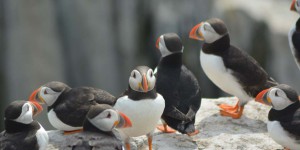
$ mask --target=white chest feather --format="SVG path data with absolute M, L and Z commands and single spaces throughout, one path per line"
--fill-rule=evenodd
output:
M 157 124 L 160 119 L 165 107 L 165 102 L 163 98 L 159 93 L 157 97 L 155 100 L 151 99 L 140 100 L 138 101 L 134 101 L 128 98 L 128 96 L 125 96 L 118 99 L 117 102 L 114 107 L 115 108 L 120 111 L 127 115 L 130 119 L 132 123 L 132 127 L 130 128 L 125 128 L 120 130 L 128 136 L 133 137 L 144 135 L 149 133 L 153 131 L 155 128 Z
M 300 69 L 300 65 L 297 60 L 295 54 L 296 49 L 295 48 L 292 41 L 292 36 L 295 31 L 295 26 L 291 28 L 288 35 L 288 39 L 290 48 L 292 53 L 294 57 L 294 59 L 299 69 Z
M 200 60 L 202 68 L 205 73 L 212 82 L 221 89 L 226 92 L 232 95 L 237 96 L 240 100 L 245 101 L 251 100 L 252 98 L 248 96 L 236 79 L 231 73 L 232 72 L 231 70 L 226 68 L 221 57 L 214 55 L 204 53 L 201 49 L 200 56 Z
M 60 130 L 65 131 L 69 131 L 81 129 L 83 127 L 73 127 L 64 123 L 58 118 L 56 114 L 53 110 L 52 108 L 48 113 L 48 119 L 52 126 L 57 129 Z
M 46 150 L 47 144 L 48 146 L 49 139 L 48 135 L 44 128 L 40 125 L 40 129 L 38 130 L 36 134 L 37 140 L 39 146 L 39 150 Z
M 269 134 L 272 139 L 276 142 L 284 147 L 288 148 L 292 150 L 299 150 L 300 148 L 299 140 L 298 142 L 293 138 L 291 136 L 288 132 L 284 130 L 278 121 L 268 121 L 267 125 L 268 131 Z

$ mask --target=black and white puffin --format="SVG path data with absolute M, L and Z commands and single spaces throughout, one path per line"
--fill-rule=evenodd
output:
M 156 76 L 157 77 L 156 88 L 157 92 L 161 94 L 164 97 L 166 105 L 162 117 L 163 126 L 158 126 L 158 129 L 164 132 L 171 132 L 173 131 L 166 126 L 168 125 L 174 129 L 175 129 L 183 134 L 194 135 L 200 132 L 195 129 L 194 122 L 195 124 L 195 116 L 201 104 L 201 90 L 198 81 L 192 72 L 183 65 L 182 60 L 183 46 L 180 38 L 177 34 L 173 33 L 168 33 L 162 35 L 158 38 L 156 43 L 156 47 L 160 50 L 162 57 L 157 67 L 157 71 Z
M 203 70 L 210 80 L 221 89 L 226 92 L 235 96 L 239 99 L 235 106 L 231 106 L 226 104 L 219 105 L 221 115 L 225 116 L 229 116 L 235 119 L 240 118 L 243 112 L 244 106 L 249 100 L 254 99 L 259 92 L 264 89 L 272 87 L 279 84 L 271 78 L 266 72 L 256 61 L 256 60 L 243 51 L 230 44 L 230 40 L 228 31 L 226 26 L 222 20 L 215 18 L 213 18 L 194 26 L 190 33 L 190 38 L 198 40 L 204 40 L 205 42 L 202 47 L 200 54 L 200 62 Z
M 33 121 L 33 117 L 42 111 L 42 107 L 38 103 L 34 102 L 22 101 L 14 101 L 7 106 L 5 110 L 4 126 L 5 130 L 0 133 L 0 149 L 3 150 L 45 150 L 48 144 L 49 139 L 47 133 L 40 123 L 34 120 Z
M 288 36 L 289 45 L 293 55 L 296 63 L 299 69 L 300 69 L 300 18 L 299 18 L 296 23 L 290 30 Z M 300 2 L 297 0 L 293 0 L 291 6 L 291 10 L 296 12 L 300 14 Z
M 287 85 L 281 84 L 280 85 L 264 90 L 257 95 L 256 101 L 272 106 L 270 112 L 269 110 L 267 127 L 269 135 L 278 143 L 286 148 L 294 150 L 300 150 L 300 105 L 298 95 L 296 91 L 291 87 Z
M 83 132 L 78 133 L 66 136 L 66 140 L 68 144 L 67 147 L 72 147 L 72 149 L 77 149 L 110 150 L 122 150 L 122 141 L 115 136 L 112 131 L 115 128 L 127 128 L 132 126 L 130 119 L 123 113 L 116 110 L 111 106 L 106 104 L 100 104 L 91 106 L 86 116 L 86 118 L 83 124 Z
M 100 104 L 104 104 L 113 105 L 117 99 L 109 93 L 103 90 L 91 87 L 85 87 L 71 88 L 67 85 L 61 82 L 53 81 L 42 86 L 36 90 L 32 93 L 29 99 L 31 101 L 37 101 L 41 103 L 45 103 L 48 107 L 48 117 L 49 121 L 53 127 L 59 130 L 65 131 L 65 134 L 68 134 L 82 130 L 82 126 L 86 115 L 91 105 Z
M 128 128 L 120 129 L 120 134 L 125 143 L 126 149 L 130 150 L 130 146 L 129 142 L 131 137 L 135 137 L 145 135 L 148 137 L 148 142 L 149 150 L 152 150 L 152 142 L 153 132 L 157 124 L 160 119 L 165 107 L 165 100 L 161 95 L 157 93 L 155 87 L 156 79 L 153 73 L 152 69 L 146 66 L 137 66 L 131 73 L 129 80 L 129 85 L 127 90 L 117 100 L 114 108 L 122 112 L 128 116 L 132 122 L 132 127 Z

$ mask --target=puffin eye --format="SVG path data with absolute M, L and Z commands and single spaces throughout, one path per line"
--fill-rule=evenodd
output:
M 150 77 L 153 77 L 153 72 L 151 70 Z
M 45 88 L 44 93 L 44 94 L 48 94 L 47 90 Z
M 279 94 L 278 96 L 278 91 L 275 91 L 275 96 L 277 96 L 278 98 Z
M 134 71 L 133 78 L 136 78 L 136 75 Z
M 106 117 L 107 118 L 111 118 L 111 113 L 108 113 Z

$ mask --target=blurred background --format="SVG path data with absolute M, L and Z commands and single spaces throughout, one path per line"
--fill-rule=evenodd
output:
M 200 67 L 199 55 L 202 42 L 189 39 L 188 35 L 191 28 L 198 23 L 212 17 L 221 18 L 226 24 L 230 33 L 232 44 L 246 51 L 256 59 L 267 71 L 273 77 L 279 82 L 288 84 L 300 91 L 300 73 L 293 59 L 288 43 L 287 35 L 290 27 L 294 25 L 299 16 L 289 10 L 291 0 L 242 0 L 191 0 L 187 1 L 177 0 L 74 0 L 25 0 L 1 0 L 0 5 L 0 94 L 0 118 L 0 129 L 3 130 L 3 120 L 4 108 L 13 100 L 27 99 L 33 90 L 50 81 L 55 80 L 65 82 L 71 87 L 86 86 L 91 86 L 103 89 L 117 96 L 127 88 L 129 75 L 133 68 L 139 65 L 147 65 L 153 68 L 157 65 L 160 58 L 159 52 L 155 47 L 155 41 L 159 35 L 169 32 L 175 32 L 181 37 L 185 47 L 184 54 L 184 62 L 194 73 L 199 80 L 203 92 L 203 97 L 212 98 L 229 95 L 222 92 L 210 82 Z M 54 129 L 49 125 L 46 115 L 46 110 L 38 119 L 46 129 Z

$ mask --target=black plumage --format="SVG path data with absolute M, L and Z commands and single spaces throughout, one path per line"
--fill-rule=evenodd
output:
M 271 138 L 278 143 L 286 148 L 291 149 L 300 149 L 300 104 L 298 94 L 293 88 L 289 86 L 284 84 L 280 84 L 280 85 L 261 91 L 256 98 L 256 101 L 267 104 L 272 106 L 272 107 L 268 114 L 268 120 L 267 124 L 268 132 Z
M 176 34 L 170 33 L 172 34 L 164 34 L 163 36 L 165 45 L 167 49 L 171 54 L 162 58 L 159 63 L 157 67 L 157 79 L 156 86 L 157 92 L 163 96 L 165 100 L 165 109 L 163 113 L 162 118 L 169 126 L 175 129 L 184 134 L 191 133 L 195 131 L 194 122 L 195 124 L 195 116 L 201 104 L 201 92 L 200 87 L 196 78 L 192 72 L 185 67 L 182 62 L 182 46 L 180 38 Z
M 21 114 L 23 105 L 27 102 L 25 101 L 15 101 L 8 106 L 5 111 L 5 115 L 4 126 L 5 130 L 4 131 L 0 133 L 0 149 L 3 150 L 39 150 L 40 146 L 39 148 L 38 141 L 36 135 L 37 131 L 41 128 L 39 123 L 36 121 L 34 121 L 28 124 L 24 124 L 19 122 L 13 121 L 14 119 L 18 118 Z
M 75 135 L 69 135 L 66 139 L 68 144 L 67 147 L 71 147 L 72 149 L 73 150 L 122 150 L 122 141 L 118 138 L 115 135 L 112 131 L 103 131 L 98 128 L 91 123 L 87 118 L 92 119 L 98 115 L 102 112 L 107 109 L 112 109 L 112 107 L 107 105 L 93 105 L 86 116 L 86 118 L 83 125 L 83 132 L 74 134 Z
M 103 90 L 91 87 L 80 87 L 72 88 L 62 82 L 52 81 L 42 86 L 42 87 L 46 87 L 51 89 L 56 92 L 61 93 L 52 105 L 48 105 L 48 111 L 53 110 L 56 114 L 57 118 L 64 123 L 70 126 L 75 127 L 82 127 L 83 123 L 84 120 L 87 113 L 90 108 L 90 106 L 98 104 L 103 104 L 114 105 L 116 101 L 115 97 L 109 93 Z M 40 95 L 40 93 L 33 97 L 36 97 L 34 98 L 39 99 Z M 50 118 L 48 119 L 52 119 L 54 118 Z
M 300 18 L 299 18 L 296 23 L 295 25 L 295 29 L 294 27 L 291 32 L 294 32 L 292 33 L 291 34 L 292 46 L 291 48 L 293 52 L 295 59 L 298 65 L 300 64 Z
M 226 35 L 212 43 L 204 43 L 202 48 L 203 52 L 209 54 L 213 54 L 221 57 L 226 68 L 232 70 L 232 74 L 237 80 L 241 85 L 245 91 L 249 96 L 254 98 L 259 92 L 265 89 L 278 85 L 278 83 L 266 73 L 266 71 L 261 67 L 257 61 L 245 52 L 234 46 L 230 44 L 229 34 Z
M 88 111 L 91 105 L 100 104 L 105 104 L 114 105 L 115 101 L 115 97 L 103 90 L 90 87 L 79 87 L 77 88 L 73 88 L 65 91 L 59 96 L 57 100 L 53 105 L 48 107 L 48 111 L 52 109 L 56 113 L 58 118 L 63 122 L 67 124 L 75 127 L 82 126 L 82 124 L 86 114 Z

